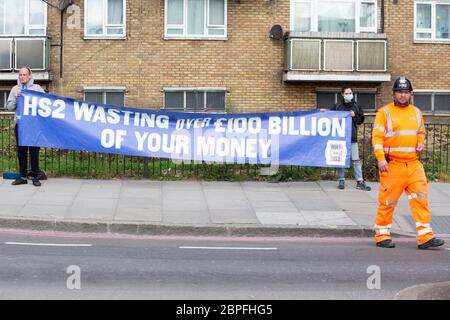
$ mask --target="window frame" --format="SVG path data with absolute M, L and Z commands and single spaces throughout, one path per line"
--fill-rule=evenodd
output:
M 183 0 L 183 24 L 168 24 L 168 0 L 164 0 L 164 39 L 190 39 L 213 40 L 222 40 L 227 39 L 228 25 L 227 15 L 228 11 L 228 0 L 224 0 L 224 25 L 215 25 L 209 24 L 210 16 L 210 0 L 203 0 L 205 5 L 204 15 L 203 20 L 203 35 L 193 34 L 187 34 L 188 24 L 188 6 L 187 4 L 189 0 Z M 209 32 L 210 29 L 224 29 L 224 35 L 210 35 Z M 169 34 L 167 29 L 181 29 L 183 34 Z
M 122 39 L 126 38 L 127 34 L 126 25 L 127 25 L 126 20 L 126 0 L 122 0 L 123 2 L 123 24 L 108 24 L 108 0 L 102 0 L 103 17 L 102 22 L 102 34 L 87 34 L 88 27 L 87 23 L 88 3 L 90 1 L 95 1 L 93 0 L 85 0 L 84 5 L 84 39 Z M 107 28 L 123 28 L 123 34 L 113 34 L 107 35 Z
M 9 68 L 0 68 L 0 71 L 7 71 L 12 70 L 14 66 L 12 65 L 13 63 L 12 53 L 13 47 L 13 39 L 11 38 L 1 38 L 2 41 L 9 41 Z
M 5 17 L 7 10 L 4 11 L 3 21 L 4 33 L 0 34 L 0 36 L 11 37 L 17 37 L 32 36 L 36 37 L 43 36 L 41 37 L 47 36 L 48 16 L 47 12 L 48 10 L 48 6 L 46 2 L 42 2 L 44 9 L 44 17 L 45 25 L 40 25 L 30 24 L 30 0 L 25 0 L 24 15 L 24 34 L 6 34 L 6 21 Z M 42 34 L 30 34 L 30 29 L 41 29 L 45 32 Z M 6 5 L 5 8 L 6 9 Z
M 201 113 L 227 113 L 227 92 L 226 88 L 165 88 L 162 90 L 163 94 L 163 105 L 161 110 L 172 112 L 178 112 Z M 192 110 L 186 109 L 186 92 L 201 92 L 203 95 L 203 109 L 196 110 Z M 224 107 L 222 111 L 215 109 L 207 109 L 207 92 L 213 93 L 214 92 L 224 93 Z M 179 109 L 167 108 L 166 103 L 166 92 L 183 92 L 183 109 Z
M 435 1 L 415 0 L 414 3 L 414 33 L 413 38 L 414 36 L 414 42 L 425 43 L 423 42 L 442 43 L 450 43 L 450 29 L 449 32 L 449 38 L 445 39 L 446 38 L 436 38 L 436 5 L 448 5 L 450 10 L 450 0 L 442 1 Z M 417 28 L 417 6 L 420 4 L 424 4 L 431 5 L 431 28 Z M 431 38 L 421 38 L 417 37 L 417 33 L 431 33 Z
M 10 91 L 9 91 L 5 89 L 0 89 L 0 99 L 3 99 L 4 105 L 4 106 L 2 109 L 0 106 L 0 112 L 8 112 L 9 110 L 7 108 L 7 101 Z
M 447 115 L 450 113 L 450 109 L 449 111 L 439 110 L 435 111 L 435 96 L 438 95 L 450 95 L 450 90 L 414 90 L 413 99 L 412 104 L 415 105 L 414 96 L 417 95 L 430 95 L 431 103 L 431 110 L 422 110 L 419 106 L 421 105 L 417 106 L 423 113 L 434 114 L 443 114 Z
M 359 88 L 353 88 L 353 92 L 356 104 L 357 102 L 358 104 L 358 94 L 373 94 L 375 99 L 374 104 L 374 108 L 362 108 L 364 112 L 375 112 L 377 109 L 377 94 L 376 90 L 371 89 Z M 334 100 L 335 100 L 334 104 L 335 104 L 341 101 L 341 88 L 317 88 L 315 91 L 316 96 L 315 101 L 315 107 L 318 108 L 317 101 L 318 103 L 317 94 L 321 93 L 330 94 L 334 94 Z
M 126 103 L 125 101 L 126 95 L 126 88 L 122 87 L 85 87 L 87 88 L 83 88 L 82 93 L 83 91 L 83 101 L 87 101 L 86 98 L 86 93 L 102 93 L 102 101 L 101 105 L 108 105 L 106 102 L 106 94 L 109 93 L 122 93 L 124 98 L 124 107 Z M 122 106 L 117 106 L 120 107 Z
M 378 19 L 378 0 L 319 0 L 290 0 L 290 30 L 295 32 L 294 25 L 294 12 L 293 7 L 294 3 L 310 3 L 311 7 L 311 22 L 310 24 L 311 30 L 304 32 L 318 32 L 319 22 L 319 2 L 322 1 L 334 2 L 339 3 L 339 2 L 354 3 L 355 5 L 355 33 L 360 33 L 364 32 L 369 33 L 377 33 Z M 374 23 L 373 27 L 360 27 L 361 11 L 361 3 L 373 3 L 375 8 L 374 17 Z
M 334 72 L 338 71 L 341 72 L 350 72 L 354 71 L 355 61 L 355 41 L 344 39 L 324 39 L 323 42 L 323 70 L 327 72 Z M 350 69 L 335 69 L 331 67 L 327 67 L 326 63 L 327 61 L 327 50 L 326 43 L 328 42 L 332 43 L 333 42 L 350 43 L 351 43 L 351 65 Z
M 18 71 L 21 67 L 17 62 L 19 56 L 17 53 L 18 51 L 17 46 L 19 42 L 26 41 L 42 41 L 43 45 L 42 46 L 42 55 L 43 59 L 42 64 L 43 68 L 36 68 L 29 66 L 31 70 L 41 71 L 45 71 L 47 68 L 47 58 L 48 58 L 46 54 L 47 46 L 46 39 L 38 37 L 37 38 L 33 38 L 29 37 L 31 38 L 24 38 L 16 39 L 16 41 L 14 41 L 14 70 Z

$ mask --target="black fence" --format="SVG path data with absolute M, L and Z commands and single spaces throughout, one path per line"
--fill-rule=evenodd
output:
M 179 162 L 167 159 L 140 157 L 46 148 L 41 148 L 40 159 L 40 165 L 45 171 L 48 176 L 61 176 L 104 179 L 109 178 L 142 178 L 171 180 L 182 179 L 225 180 L 233 181 L 240 180 L 271 180 L 279 181 L 302 180 L 335 179 L 337 175 L 337 169 L 291 166 L 281 166 L 277 168 L 271 168 L 267 166 L 244 164 L 225 164 L 200 162 Z M 426 124 L 427 134 L 427 145 L 425 150 L 421 152 L 420 157 L 424 165 L 428 178 L 432 180 L 439 179 L 443 181 L 450 181 L 449 149 L 450 131 L 450 124 Z M 14 134 L 14 119 L 10 115 L 0 117 L 0 172 L 16 172 L 18 167 L 16 152 L 16 142 Z M 378 180 L 378 174 L 377 163 L 372 151 L 371 142 L 372 123 L 365 123 L 359 127 L 359 138 L 360 156 L 363 161 L 363 172 L 366 180 Z M 348 177 L 352 177 L 352 169 L 346 172 Z

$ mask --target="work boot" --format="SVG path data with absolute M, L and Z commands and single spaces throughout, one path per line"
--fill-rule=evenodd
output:
M 15 179 L 12 183 L 12 185 L 16 185 L 27 184 L 27 180 L 26 179 L 22 177 L 19 177 Z
M 384 248 L 395 248 L 395 243 L 393 243 L 391 239 L 386 239 L 388 240 L 384 240 L 376 243 L 376 246 Z
M 364 180 L 360 181 L 357 181 L 356 189 L 362 190 L 365 191 L 370 191 L 371 189 L 371 187 L 366 184 Z
M 32 179 L 32 184 L 37 187 L 41 186 L 41 182 L 36 177 Z
M 345 187 L 345 181 L 343 180 L 339 180 L 338 189 L 339 189 L 343 190 Z
M 428 248 L 441 246 L 445 243 L 444 240 L 436 238 L 433 238 L 428 241 L 418 246 L 419 249 L 428 249 Z

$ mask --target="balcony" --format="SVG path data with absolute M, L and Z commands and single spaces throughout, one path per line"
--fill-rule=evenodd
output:
M 289 32 L 286 37 L 286 48 L 285 71 L 282 79 L 287 82 L 343 82 L 372 82 L 377 83 L 390 81 L 391 76 L 388 70 L 387 39 L 385 34 L 361 33 L 347 33 Z
M 17 80 L 17 71 L 23 66 L 29 66 L 33 71 L 33 78 L 36 80 L 47 81 L 51 81 L 51 76 L 48 70 L 49 69 L 50 51 L 50 38 L 41 36 L 39 37 L 24 37 L 0 36 L 0 80 Z

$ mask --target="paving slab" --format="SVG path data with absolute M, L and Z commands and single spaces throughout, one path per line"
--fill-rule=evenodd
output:
M 197 225 L 195 224 L 207 225 L 211 224 L 210 216 L 208 211 L 195 210 L 193 211 L 182 211 L 164 210 L 163 219 L 163 223 L 176 224 L 188 224 Z
M 274 212 L 270 212 L 256 211 L 257 218 L 261 224 L 266 225 L 308 225 L 307 221 L 300 212 L 286 212 L 282 211 Z
M 238 210 L 240 209 L 232 210 L 227 209 L 225 210 L 221 210 L 211 209 L 210 212 L 211 223 L 228 224 L 258 224 L 259 222 L 258 218 L 257 218 L 256 214 L 249 210 Z
M 128 207 L 119 206 L 116 210 L 113 220 L 117 222 L 138 222 L 136 223 L 143 222 L 162 222 L 162 211 L 161 207 L 144 208 Z
M 29 204 L 20 209 L 17 215 L 19 217 L 38 218 L 59 219 L 63 219 L 69 210 L 69 206 L 53 205 L 43 205 Z
M 85 206 L 83 207 L 70 207 L 64 217 L 64 220 L 72 220 L 77 221 L 79 220 L 84 221 L 86 220 L 103 222 L 106 221 L 112 221 L 114 217 L 115 213 L 115 209 L 101 208 L 97 208 Z
M 256 202 L 251 201 L 251 205 L 253 209 L 256 213 L 257 211 L 274 212 L 299 212 L 298 208 L 292 203 L 290 202 L 284 202 L 262 201 L 254 201 Z
M 369 183 L 373 189 L 370 193 L 352 188 L 355 181 L 347 180 L 347 189 L 337 190 L 337 181 L 271 183 L 265 182 L 163 181 L 137 180 L 96 180 L 65 178 L 49 178 L 39 189 L 31 185 L 11 186 L 11 180 L 0 179 L 0 227 L 62 230 L 104 232 L 119 232 L 167 234 L 174 232 L 201 234 L 242 235 L 294 235 L 352 236 L 371 236 L 378 203 L 378 183 Z M 431 182 L 429 197 L 433 223 L 439 232 L 446 232 L 450 225 L 450 184 Z M 403 194 L 396 208 L 393 223 L 393 230 L 414 236 L 415 231 L 408 199 Z

